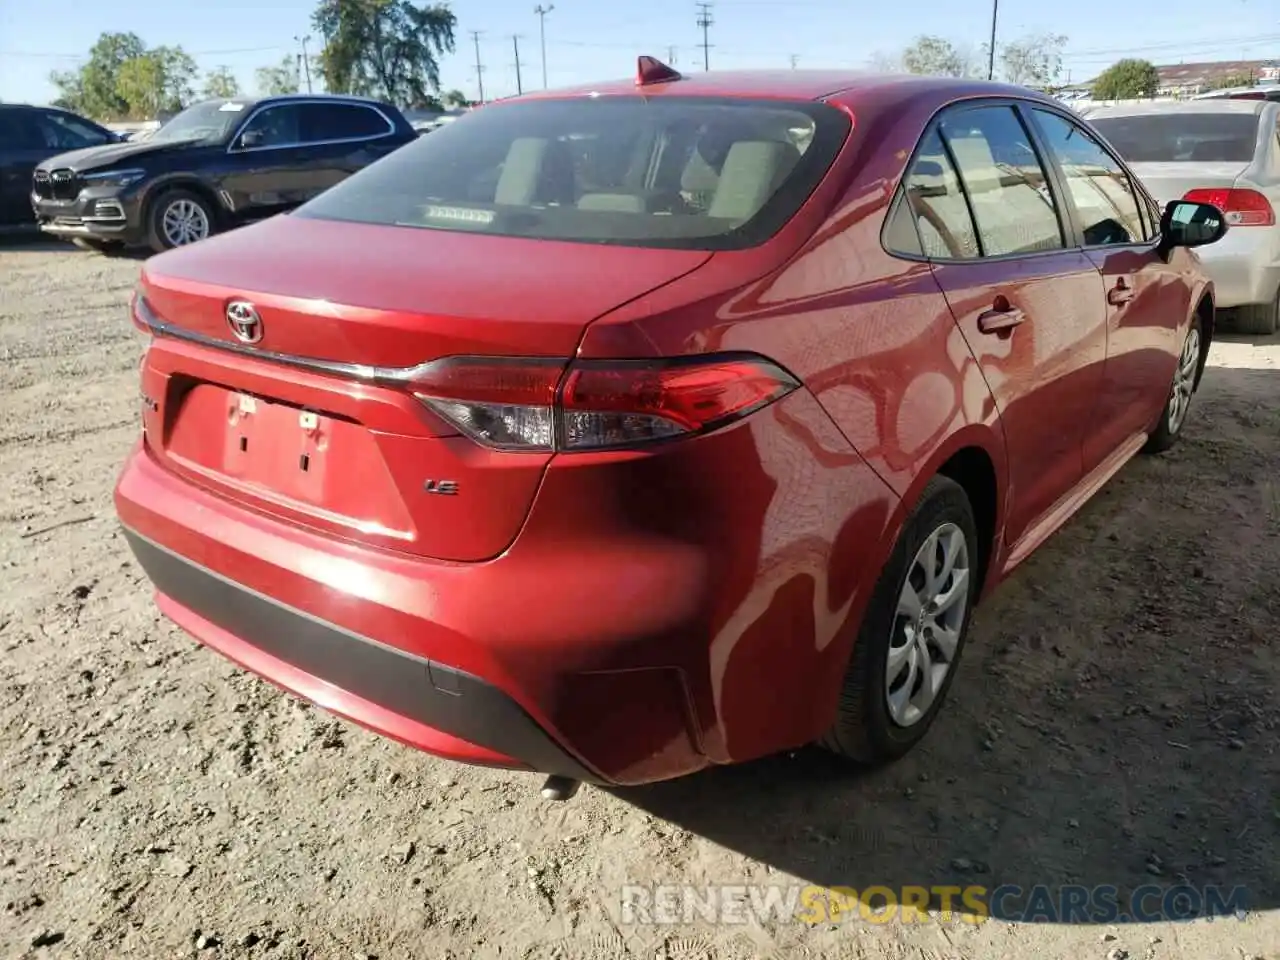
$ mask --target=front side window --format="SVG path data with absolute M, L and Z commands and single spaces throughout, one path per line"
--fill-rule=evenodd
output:
M 244 149 L 278 147 L 299 144 L 302 136 L 299 106 L 286 104 L 266 107 L 251 118 L 239 136 L 237 146 Z
M 787 223 L 825 175 L 851 128 L 844 112 L 824 104 L 629 96 L 623 97 L 540 100 L 491 105 L 465 115 L 343 181 L 297 210 L 297 216 L 550 240 L 695 249 L 737 249 L 761 243 Z
M 1065 246 L 1056 204 L 1044 169 L 1017 114 L 1010 106 L 994 106 L 961 110 L 944 118 L 940 126 L 971 204 L 983 256 L 1004 256 L 1060 249 Z
M 1037 109 L 1034 113 L 1044 136 L 1048 149 L 1058 161 L 1080 217 L 1086 246 L 1138 243 L 1150 238 L 1144 226 L 1134 185 L 1119 163 L 1081 127 L 1056 113 Z

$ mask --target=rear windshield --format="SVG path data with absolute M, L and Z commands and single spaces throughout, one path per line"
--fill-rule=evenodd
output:
M 1121 154 L 1127 162 L 1250 162 L 1254 156 L 1259 118 L 1255 113 L 1223 113 L 1172 112 L 1156 115 L 1089 118 L 1091 123 Z
M 715 250 L 752 246 L 770 237 L 798 210 L 828 169 L 851 126 L 844 112 L 823 104 L 709 100 L 682 97 L 636 98 L 533 100 L 482 107 L 400 149 L 298 208 L 299 216 L 429 229 L 603 244 Z

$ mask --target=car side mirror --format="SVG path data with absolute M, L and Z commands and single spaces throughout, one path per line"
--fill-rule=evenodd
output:
M 1214 205 L 1186 200 L 1171 201 L 1164 210 L 1161 221 L 1161 245 L 1167 252 L 1177 247 L 1195 247 L 1211 244 L 1222 238 L 1228 229 L 1224 214 Z
M 238 145 L 242 149 L 249 149 L 261 146 L 264 141 L 264 135 L 262 130 L 246 130 L 240 136 Z

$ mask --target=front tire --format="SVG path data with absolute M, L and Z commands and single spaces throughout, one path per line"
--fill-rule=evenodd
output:
M 216 218 L 212 206 L 204 197 L 184 189 L 170 190 L 155 198 L 150 206 L 147 222 L 147 244 L 157 253 L 203 240 L 216 232 Z
M 978 581 L 980 549 L 973 510 L 963 487 L 945 476 L 932 478 L 909 518 L 878 581 L 858 635 L 841 693 L 835 723 L 820 742 L 829 750 L 862 764 L 879 765 L 902 757 L 924 737 L 939 712 L 956 673 L 968 631 Z
M 1164 452 L 1174 446 L 1181 435 L 1192 398 L 1196 390 L 1201 357 L 1203 339 L 1201 319 L 1195 316 L 1180 352 L 1169 394 L 1156 426 L 1143 449 L 1145 453 L 1153 454 Z

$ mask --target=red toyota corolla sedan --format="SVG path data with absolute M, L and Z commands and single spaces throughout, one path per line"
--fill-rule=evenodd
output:
M 275 219 L 149 259 L 131 310 L 150 340 L 141 371 L 143 432 L 117 483 L 117 512 L 165 614 L 205 644 L 284 688 L 371 729 L 443 758 L 553 774 L 553 785 L 648 783 L 817 741 L 860 762 L 896 759 L 925 735 L 954 679 L 972 608 L 1138 451 L 1167 449 L 1181 432 L 1213 332 L 1213 294 L 1190 247 L 1215 241 L 1227 227 L 1215 207 L 1182 201 L 1160 212 L 1103 139 L 1063 105 L 1022 88 L 970 81 L 795 71 L 683 77 L 644 58 L 636 81 L 520 97 L 474 111 Z

